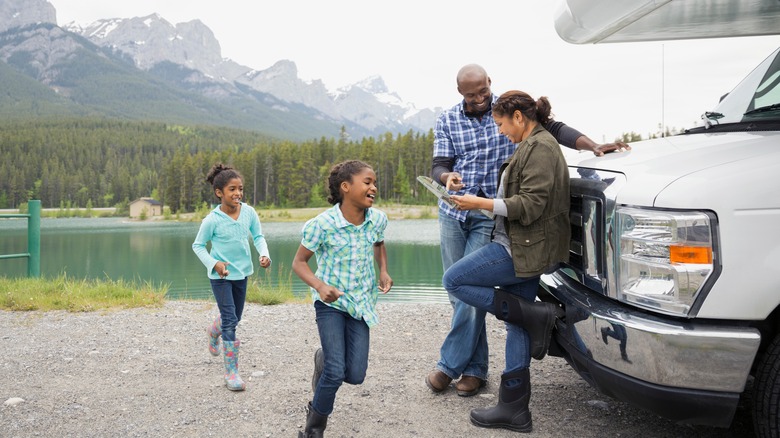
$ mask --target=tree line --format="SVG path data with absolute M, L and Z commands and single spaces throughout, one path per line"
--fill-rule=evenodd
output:
M 332 164 L 349 159 L 360 159 L 373 166 L 378 176 L 379 199 L 410 204 L 434 203 L 436 199 L 416 182 L 416 176 L 430 174 L 432 155 L 433 133 L 410 132 L 350 140 L 343 131 L 339 139 L 321 138 L 297 143 L 272 139 L 259 133 L 219 127 L 189 127 L 151 122 L 137 122 L 95 119 L 68 120 L 41 120 L 0 124 L 0 208 L 15 208 L 31 199 L 40 199 L 44 208 L 85 208 L 114 207 L 144 196 L 151 196 L 160 201 L 174 213 L 194 211 L 205 202 L 217 202 L 205 176 L 213 164 L 220 162 L 233 166 L 244 175 L 245 201 L 257 207 L 270 206 L 285 208 L 325 206 L 327 197 L 326 180 Z

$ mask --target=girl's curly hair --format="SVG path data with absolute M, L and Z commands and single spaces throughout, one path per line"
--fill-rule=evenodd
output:
M 353 175 L 360 173 L 364 168 L 373 168 L 368 164 L 359 160 L 352 160 L 339 163 L 332 167 L 330 173 L 328 180 L 329 195 L 327 201 L 332 205 L 342 202 L 342 195 L 340 187 L 342 182 L 352 180 Z

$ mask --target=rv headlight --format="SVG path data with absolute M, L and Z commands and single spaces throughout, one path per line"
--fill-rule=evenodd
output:
M 619 234 L 618 257 L 619 261 L 618 278 L 618 298 L 622 301 L 647 309 L 677 316 L 687 316 L 696 297 L 713 271 L 713 229 L 710 215 L 703 212 L 671 211 L 618 207 L 616 214 L 616 223 Z

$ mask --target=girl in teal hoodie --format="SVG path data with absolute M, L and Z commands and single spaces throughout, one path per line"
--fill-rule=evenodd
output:
M 220 314 L 207 329 L 209 340 L 209 350 L 212 355 L 218 355 L 220 334 L 222 338 L 226 385 L 228 389 L 235 391 L 245 390 L 245 384 L 238 373 L 238 354 L 240 342 L 235 335 L 236 326 L 241 319 L 246 296 L 247 280 L 254 270 L 248 238 L 250 236 L 259 255 L 260 267 L 268 268 L 271 262 L 266 241 L 263 235 L 258 215 L 254 209 L 241 201 L 243 197 L 243 178 L 235 169 L 218 163 L 211 168 L 206 179 L 212 186 L 216 196 L 222 202 L 204 218 L 192 247 L 195 253 L 206 267 L 214 295 Z M 211 252 L 207 251 L 206 244 L 211 241 Z

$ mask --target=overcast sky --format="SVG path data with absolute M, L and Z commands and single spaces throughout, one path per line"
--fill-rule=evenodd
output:
M 284 59 L 294 61 L 302 80 L 320 79 L 331 90 L 377 74 L 382 77 L 390 90 L 419 107 L 450 107 L 460 100 L 454 79 L 458 69 L 466 63 L 479 63 L 488 70 L 496 94 L 515 88 L 535 96 L 548 95 L 556 118 L 576 128 L 597 141 L 610 141 L 622 133 L 633 131 L 645 137 L 662 123 L 669 127 L 690 127 L 699 121 L 699 115 L 708 110 L 780 44 L 780 36 L 594 45 L 574 45 L 564 42 L 554 31 L 553 19 L 558 0 L 521 0 L 469 2 L 458 0 L 397 0 L 385 2 L 358 0 L 304 1 L 234 0 L 48 0 L 56 7 L 58 24 L 75 23 L 85 25 L 98 19 L 142 17 L 156 12 L 173 24 L 199 19 L 211 29 L 221 46 L 222 56 L 261 71 Z

